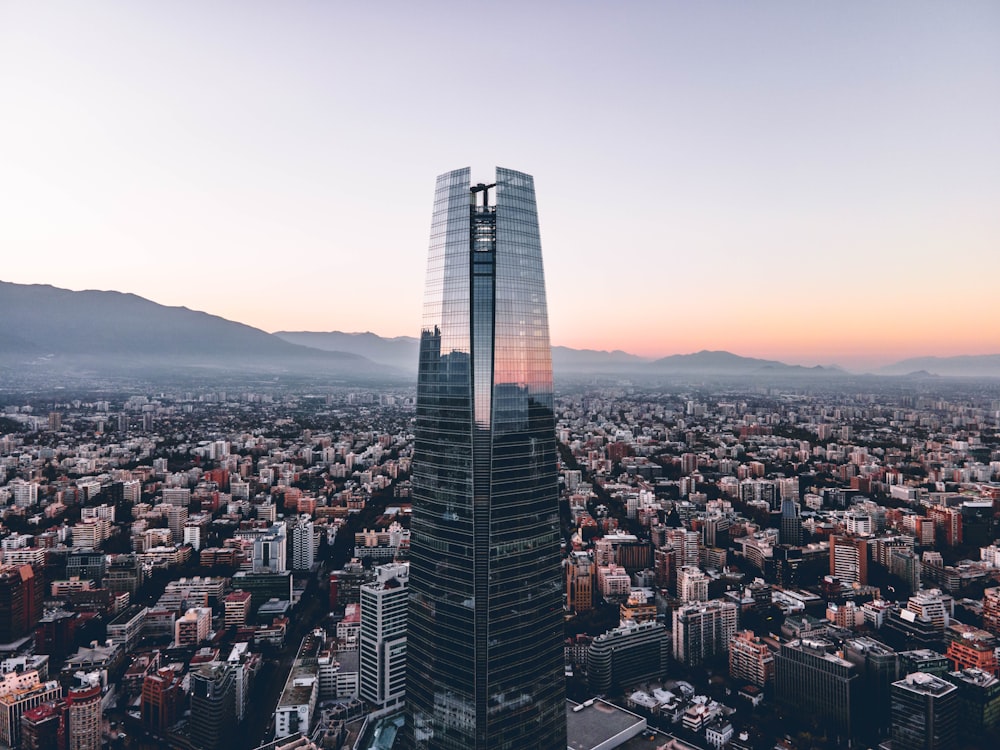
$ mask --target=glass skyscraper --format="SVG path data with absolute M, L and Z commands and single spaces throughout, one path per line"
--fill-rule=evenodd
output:
M 414 464 L 407 667 L 407 737 L 414 748 L 521 750 L 529 748 L 562 750 L 566 747 L 559 517 L 550 348 L 540 242 L 532 176 L 498 167 L 494 184 L 471 185 L 469 168 L 449 172 L 437 178 L 420 346 Z

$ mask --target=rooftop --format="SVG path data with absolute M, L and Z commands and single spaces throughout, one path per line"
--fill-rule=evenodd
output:
M 599 747 L 617 747 L 606 743 L 620 737 L 622 743 L 646 730 L 646 720 L 621 708 L 601 700 L 591 700 L 579 704 L 567 700 L 566 705 L 567 727 L 567 747 L 571 750 L 592 750 Z
M 930 674 L 922 672 L 915 672 L 908 675 L 903 679 L 893 683 L 893 687 L 898 687 L 919 693 L 935 696 L 940 696 L 957 689 L 956 686 L 942 679 Z
M 996 684 L 1000 681 L 994 676 L 982 670 L 974 668 L 968 668 L 966 669 L 949 673 L 949 677 L 953 680 L 961 680 L 966 683 L 981 687 L 988 687 Z

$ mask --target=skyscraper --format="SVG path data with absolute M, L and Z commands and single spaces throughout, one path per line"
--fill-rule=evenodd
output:
M 437 179 L 420 347 L 413 480 L 413 505 L 407 669 L 407 737 L 418 748 L 473 748 L 564 748 L 566 743 L 562 641 L 560 539 L 550 344 L 533 177 L 498 167 L 494 184 L 471 185 L 468 168 L 443 174 Z

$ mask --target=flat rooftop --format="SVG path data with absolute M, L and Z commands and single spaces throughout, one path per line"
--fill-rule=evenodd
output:
M 601 700 L 592 700 L 579 705 L 571 701 L 566 701 L 567 731 L 567 750 L 592 750 L 600 746 L 607 747 L 617 747 L 646 729 L 646 720 L 621 708 Z M 618 737 L 622 738 L 619 745 L 604 745 Z M 576 711 L 579 706 L 584 706 Z

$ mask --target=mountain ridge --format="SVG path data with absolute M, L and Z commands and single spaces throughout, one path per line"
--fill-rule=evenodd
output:
M 6 332 L 0 336 L 0 359 L 10 366 L 27 357 L 54 356 L 61 360 L 46 360 L 53 367 L 72 362 L 85 362 L 88 368 L 112 370 L 165 367 L 246 367 L 253 370 L 296 371 L 312 368 L 335 375 L 391 376 L 386 367 L 349 352 L 328 352 L 292 344 L 259 329 L 204 312 L 163 305 L 130 293 L 97 290 L 73 291 L 47 285 L 22 285 L 0 281 L 0 317 L 5 323 Z
M 288 371 L 316 369 L 355 376 L 408 378 L 416 371 L 418 338 L 407 336 L 383 337 L 371 332 L 264 331 L 242 323 L 182 306 L 167 306 L 128 292 L 94 290 L 72 291 L 46 284 L 23 285 L 0 280 L 0 318 L 6 323 L 0 334 L 0 361 L 7 362 L 48 355 L 68 357 L 115 358 L 120 363 L 164 362 L 181 366 L 244 366 Z M 638 356 L 622 350 L 575 349 L 558 345 L 551 347 L 554 373 L 663 376 L 719 375 L 726 376 L 766 376 L 771 375 L 843 377 L 854 375 L 835 365 L 810 367 L 761 358 L 746 357 L 723 350 L 707 350 L 656 358 Z M 871 375 L 905 377 L 951 376 L 1000 377 L 1000 354 L 909 358 L 877 369 Z

